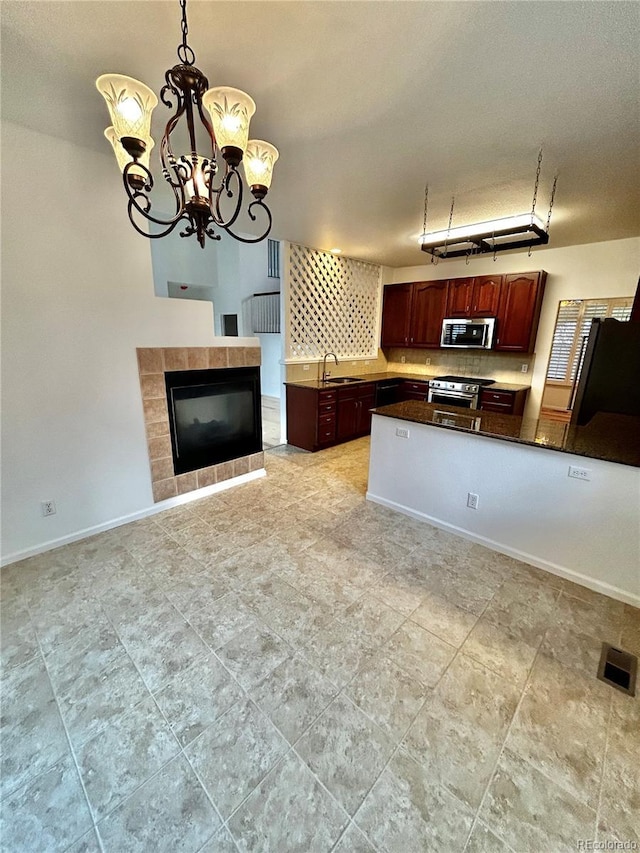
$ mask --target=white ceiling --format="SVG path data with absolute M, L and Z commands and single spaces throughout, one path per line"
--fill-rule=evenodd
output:
M 640 235 L 640 133 L 639 84 L 640 2 L 377 2 L 370 0 L 355 2 L 214 2 L 191 0 L 188 7 L 191 46 L 211 85 L 232 85 L 250 92 L 257 104 L 250 136 L 270 140 L 281 150 L 269 199 L 274 216 L 273 236 L 324 249 L 339 246 L 345 254 L 394 266 L 417 265 L 427 261 L 416 242 L 422 227 L 424 183 L 430 182 L 430 231 L 446 227 L 452 194 L 456 197 L 454 225 L 530 210 L 538 147 L 545 146 L 538 209 L 545 219 L 554 170 L 560 171 L 549 245 L 556 247 Z M 158 93 L 167 68 L 178 62 L 175 52 L 180 36 L 178 0 L 111 0 L 107 2 L 27 2 L 4 0 L 2 4 L 2 111 L 6 119 L 106 152 L 109 146 L 102 134 L 109 116 L 93 82 L 100 73 L 118 72 L 142 79 Z M 161 103 L 156 110 L 153 133 L 157 141 L 170 114 Z

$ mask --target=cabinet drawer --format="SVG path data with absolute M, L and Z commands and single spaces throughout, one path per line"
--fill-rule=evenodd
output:
M 488 402 L 483 400 L 481 404 L 481 409 L 484 411 L 488 411 L 505 414 L 510 414 L 512 411 L 512 403 L 506 403 Z
M 320 425 L 318 432 L 318 443 L 322 444 L 335 441 L 336 431 L 335 419 L 331 424 L 324 425 Z
M 333 424 L 334 426 L 336 418 L 335 412 L 332 413 L 319 415 L 318 421 L 319 427 L 322 431 L 323 428 Z
M 483 390 L 481 394 L 481 403 L 498 403 L 512 407 L 514 401 L 514 397 L 513 393 L 506 391 L 497 391 Z
M 335 403 L 337 398 L 337 390 L 325 390 L 318 393 L 318 400 L 319 404 L 331 403 L 331 402 Z
M 427 394 L 429 389 L 428 383 L 424 382 L 413 382 L 405 381 L 402 385 L 403 391 L 408 392 L 419 392 L 423 394 Z
M 411 400 L 415 400 L 423 402 L 427 401 L 426 400 L 426 392 L 402 392 L 402 401 Z
M 330 413 L 335 413 L 336 409 L 336 402 L 334 401 L 332 402 L 320 402 L 318 409 L 319 415 L 324 415 Z

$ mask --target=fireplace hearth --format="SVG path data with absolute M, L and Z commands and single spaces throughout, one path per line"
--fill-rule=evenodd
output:
M 175 371 L 165 374 L 165 378 L 174 471 L 178 475 L 259 452 L 262 448 L 260 373 L 258 366 L 220 369 Z

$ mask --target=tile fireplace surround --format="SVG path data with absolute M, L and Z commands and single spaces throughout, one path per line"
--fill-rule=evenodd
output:
M 154 503 L 158 502 L 264 468 L 264 454 L 261 452 L 179 475 L 174 473 L 165 381 L 165 372 L 182 370 L 219 369 L 230 367 L 261 366 L 261 352 L 259 347 L 236 347 L 160 348 L 140 348 L 136 349 L 151 472 Z

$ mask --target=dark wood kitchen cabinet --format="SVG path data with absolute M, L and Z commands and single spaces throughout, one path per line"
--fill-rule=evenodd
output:
M 502 276 L 480 276 L 476 277 L 455 279 L 449 280 L 448 287 L 447 302 L 445 316 L 451 318 L 495 317 L 498 312 L 502 282 Z
M 520 352 L 529 353 L 533 351 L 537 332 L 546 278 L 546 272 L 521 273 L 504 275 L 501 289 L 499 306 L 497 314 L 497 327 L 494 347 L 495 351 Z
M 423 348 L 440 348 L 442 322 L 445 316 L 445 311 L 447 295 L 447 280 L 443 281 L 419 282 L 414 284 L 410 333 L 410 345 Z
M 306 450 L 313 451 L 330 446 L 336 441 L 337 388 L 322 390 L 297 386 L 286 386 L 287 442 L 292 445 Z
M 505 414 L 521 415 L 523 412 L 528 389 L 523 389 L 515 391 L 503 389 L 494 390 L 490 387 L 481 388 L 479 406 L 482 410 Z
M 427 381 L 404 380 L 400 386 L 398 393 L 398 402 L 403 402 L 409 400 L 418 400 L 426 402 L 429 390 L 429 385 Z
M 336 441 L 340 442 L 350 440 L 354 438 L 369 434 L 371 430 L 371 417 L 370 410 L 375 406 L 375 386 L 373 383 L 338 388 Z
M 383 300 L 381 347 L 393 346 L 406 347 L 435 348 L 439 347 L 442 324 L 445 314 L 447 287 L 447 281 L 418 282 L 385 286 Z
M 375 406 L 375 383 L 357 384 L 331 388 L 318 388 L 290 385 L 286 385 L 287 443 L 314 452 L 354 438 L 369 434 L 371 427 L 371 417 L 370 410 Z
M 383 296 L 381 346 L 386 347 L 397 346 L 402 347 L 408 345 L 413 285 L 409 284 L 398 284 L 384 286 Z

